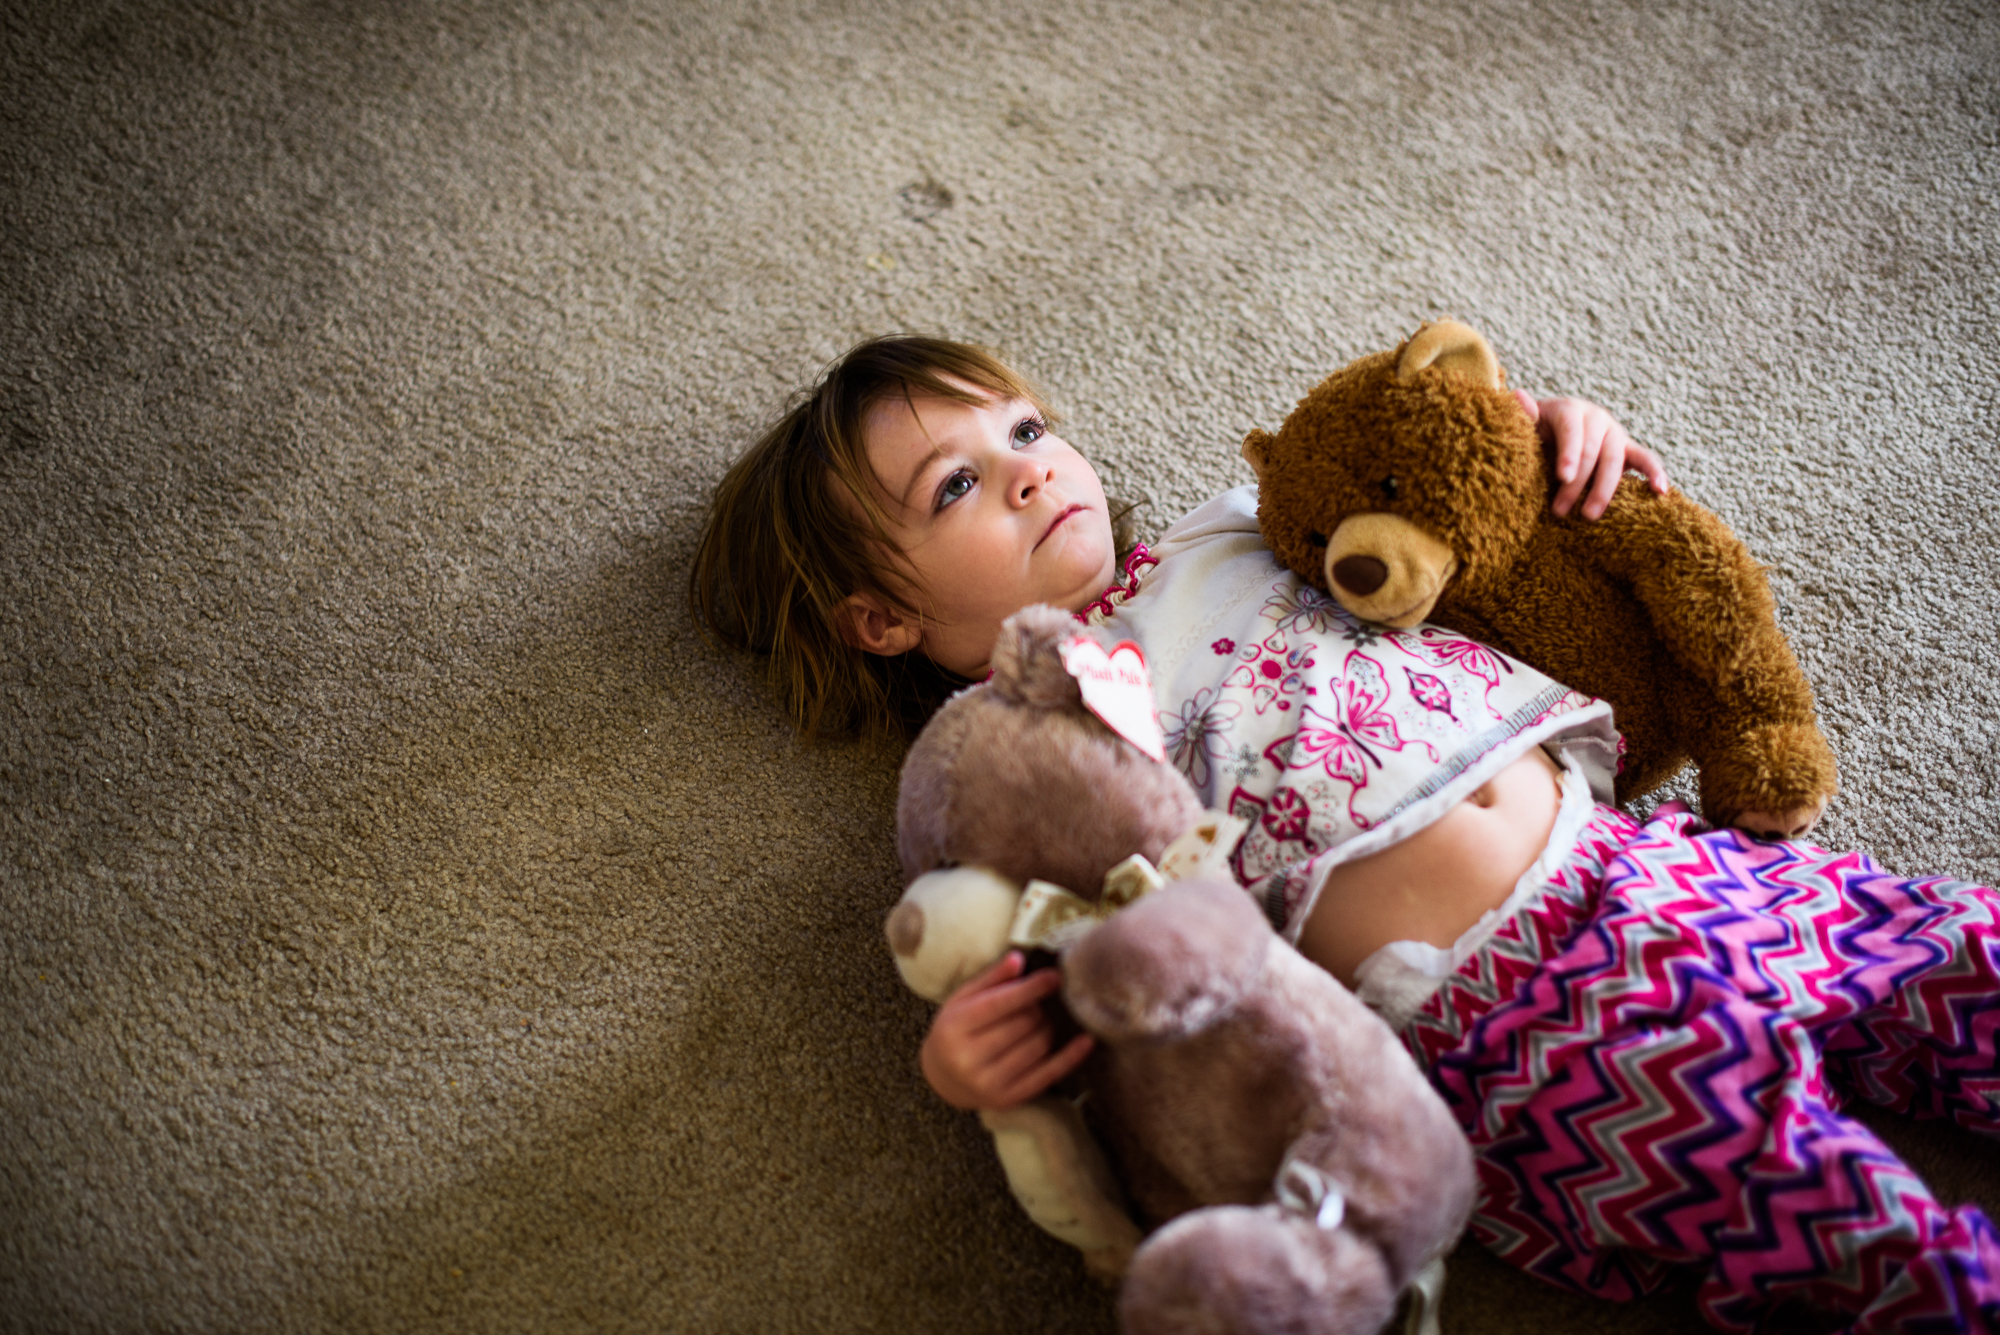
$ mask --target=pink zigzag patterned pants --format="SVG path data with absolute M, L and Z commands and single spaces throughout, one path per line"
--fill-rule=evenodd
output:
M 1546 1280 L 1609 1299 L 1631 1299 L 1691 1265 L 1704 1271 L 1697 1303 L 1712 1325 L 1744 1331 L 1788 1297 L 1851 1319 L 1853 1331 L 1988 1331 L 2000 1326 L 2000 1231 L 1975 1207 L 1948 1209 L 1866 1128 L 1837 1112 L 1843 1091 L 1920 1116 L 1944 1116 L 1977 1133 L 2000 1136 L 2000 892 L 1958 881 L 1895 879 L 1866 857 L 1704 828 L 1676 802 L 1643 827 L 1603 806 L 1551 887 L 1504 924 L 1407 1026 L 1403 1036 L 1469 1134 L 1482 1187 L 1472 1232 L 1505 1259 Z

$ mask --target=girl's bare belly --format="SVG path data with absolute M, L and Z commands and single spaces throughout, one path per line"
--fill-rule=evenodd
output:
M 1559 811 L 1561 770 L 1538 746 L 1515 761 L 1432 824 L 1397 845 L 1332 870 L 1300 935 L 1299 950 L 1349 987 L 1355 986 L 1355 970 L 1370 954 L 1393 940 L 1416 940 L 1448 948 L 1487 911 L 1501 903 L 1545 848 Z

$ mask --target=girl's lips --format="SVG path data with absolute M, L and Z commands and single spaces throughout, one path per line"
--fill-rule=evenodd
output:
M 1068 519 L 1074 515 L 1084 511 L 1087 507 L 1077 504 L 1072 504 L 1059 513 L 1035 545 L 1037 549 Z

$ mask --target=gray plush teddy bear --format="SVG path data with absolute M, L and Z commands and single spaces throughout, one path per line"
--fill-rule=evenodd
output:
M 985 1117 L 1015 1192 L 1040 1225 L 1082 1249 L 1098 1273 L 1123 1275 L 1119 1317 L 1126 1332 L 1377 1332 L 1393 1317 L 1400 1293 L 1415 1286 L 1411 1326 L 1433 1326 L 1442 1257 L 1462 1231 L 1475 1193 L 1470 1149 L 1450 1114 L 1388 1027 L 1333 978 L 1278 938 L 1250 896 L 1223 874 L 1228 850 L 1184 777 L 1111 731 L 1086 709 L 1060 649 L 1082 632 L 1068 613 L 1037 606 L 1010 618 L 995 649 L 992 678 L 953 697 L 921 734 L 903 768 L 898 815 L 900 855 L 910 887 L 886 929 L 910 986 L 936 1001 L 1005 952 L 1027 918 L 1055 919 L 1067 1009 L 1100 1043 L 1080 1073 L 1102 1152 L 1070 1101 L 1052 1096 Z M 1133 854 L 1184 879 L 1160 881 Z M 1153 1232 L 1142 1240 L 1120 1194 Z

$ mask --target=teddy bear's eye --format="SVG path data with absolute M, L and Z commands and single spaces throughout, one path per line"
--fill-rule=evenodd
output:
M 1311 545 L 1318 547 L 1325 547 L 1328 541 L 1325 535 L 1318 531 L 1313 531 L 1308 534 L 1308 540 Z
M 1387 499 L 1393 501 L 1398 498 L 1400 491 L 1400 485 L 1398 480 L 1395 476 L 1391 475 L 1384 478 L 1380 485 L 1383 492 Z

